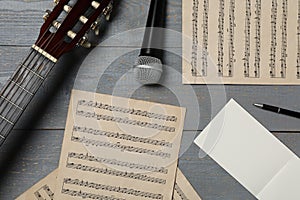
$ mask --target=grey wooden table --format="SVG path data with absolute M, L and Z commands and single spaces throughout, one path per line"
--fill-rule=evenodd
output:
M 67 54 L 61 59 L 23 116 L 5 144 L 0 150 L 0 200 L 13 199 L 57 167 L 60 153 L 70 93 L 73 88 L 127 97 L 129 95 L 133 98 L 194 108 L 199 108 L 200 116 L 192 114 L 187 117 L 179 163 L 180 168 L 191 183 L 204 200 L 238 200 L 255 199 L 254 197 L 209 157 L 199 158 L 199 150 L 192 142 L 194 138 L 206 126 L 217 111 L 221 109 L 230 98 L 234 98 L 295 153 L 300 156 L 300 125 L 299 120 L 262 111 L 253 107 L 251 103 L 262 102 L 285 106 L 295 110 L 300 109 L 300 87 L 294 86 L 183 86 L 180 79 L 176 76 L 181 70 L 181 10 L 181 0 L 168 0 L 168 10 L 166 22 L 167 36 L 164 47 L 166 52 L 164 61 L 171 71 L 175 69 L 175 78 L 171 90 L 169 85 L 154 87 L 143 87 L 131 80 L 132 74 L 131 69 L 138 52 L 141 43 L 142 33 L 141 29 L 145 23 L 150 0 L 116 0 L 116 6 L 112 20 L 101 36 L 99 46 L 91 50 L 78 48 Z M 6 82 L 37 37 L 38 30 L 41 25 L 43 12 L 53 4 L 50 0 L 0 0 L 0 88 Z M 187 100 L 183 105 L 180 101 L 183 95 Z M 193 125 L 193 121 L 199 122 L 198 126 Z M 195 95 L 190 95 L 192 89 Z

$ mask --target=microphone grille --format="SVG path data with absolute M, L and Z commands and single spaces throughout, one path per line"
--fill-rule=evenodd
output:
M 136 61 L 135 63 L 134 70 L 135 77 L 137 81 L 141 83 L 146 85 L 149 84 L 155 84 L 159 82 L 162 72 L 162 63 L 160 59 L 154 57 L 148 56 L 139 56 Z

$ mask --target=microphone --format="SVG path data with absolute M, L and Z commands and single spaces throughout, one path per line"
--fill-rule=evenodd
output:
M 165 15 L 166 4 L 166 0 L 151 0 L 145 32 L 142 46 L 139 57 L 137 59 L 134 66 L 134 74 L 137 81 L 144 85 L 157 84 L 159 81 L 163 71 L 162 63 L 163 51 L 161 47 L 163 42 L 163 31 Z

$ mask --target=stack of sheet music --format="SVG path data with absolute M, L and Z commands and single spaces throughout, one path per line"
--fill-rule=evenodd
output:
M 177 199 L 201 199 L 178 168 L 177 163 L 183 128 L 185 112 L 184 108 L 117 97 L 80 91 L 73 91 L 70 103 L 60 161 L 59 168 L 50 174 L 19 197 L 18 200 L 49 199 L 105 199 L 110 200 L 139 199 L 162 199 L 166 200 Z

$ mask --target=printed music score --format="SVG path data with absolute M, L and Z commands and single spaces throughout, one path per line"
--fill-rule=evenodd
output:
M 56 185 L 57 170 L 55 170 L 43 179 L 41 180 L 25 192 L 17 198 L 15 199 L 18 200 L 54 200 L 54 192 Z
M 198 194 L 194 189 L 192 186 L 181 171 L 180 171 L 179 167 L 177 170 L 176 181 L 174 189 L 173 200 L 201 200 L 200 196 Z
M 67 199 L 106 199 L 110 200 L 129 199 L 151 199 L 202 200 L 177 166 L 178 155 L 181 139 L 185 112 L 184 108 L 110 96 L 79 91 L 73 91 L 71 97 L 64 140 L 59 168 L 37 183 L 17 198 L 17 200 L 44 200 Z
M 70 104 L 62 150 L 56 187 L 55 199 L 106 199 L 110 200 L 137 199 L 158 199 L 171 200 L 174 186 L 178 156 L 183 128 L 183 123 L 186 109 L 178 107 L 128 99 L 99 94 L 77 91 L 73 91 Z
M 176 180 L 176 181 L 174 189 L 173 200 L 201 200 L 201 199 L 197 193 L 188 181 L 180 170 L 181 169 L 177 169 Z M 57 176 L 59 172 L 59 169 L 57 169 L 40 181 L 33 186 L 17 198 L 16 200 L 38 200 L 42 199 L 34 195 L 39 191 L 39 188 L 43 188 L 46 187 L 51 188 L 55 188 L 56 186 Z M 66 179 L 66 182 L 73 182 L 75 183 L 88 184 L 77 180 Z M 41 198 L 44 200 L 55 200 L 55 198 L 50 198 L 54 196 L 44 196 Z M 111 189 L 115 189 L 112 187 L 108 188 Z
M 296 85 L 300 84 L 300 0 L 293 2 L 286 0 L 247 0 L 243 1 L 229 0 L 192 0 L 183 2 L 183 84 L 225 84 Z M 188 37 L 192 41 L 186 41 Z

